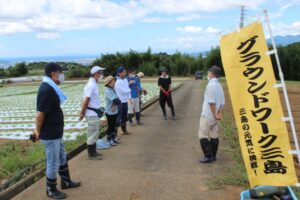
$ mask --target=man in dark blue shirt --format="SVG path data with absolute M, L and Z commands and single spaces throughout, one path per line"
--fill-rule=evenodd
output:
M 37 96 L 36 130 L 35 131 L 36 140 L 40 140 L 45 145 L 46 163 L 46 169 L 47 187 L 46 192 L 48 196 L 57 199 L 61 199 L 66 198 L 66 194 L 56 189 L 56 176 L 58 171 L 61 178 L 61 188 L 64 189 L 78 187 L 80 186 L 80 182 L 73 182 L 70 177 L 65 149 L 62 138 L 63 137 L 64 119 L 63 112 L 60 105 L 65 102 L 67 98 L 60 89 L 58 85 L 63 83 L 64 79 L 63 68 L 59 64 L 53 63 L 48 63 L 45 67 L 45 77 L 43 77 L 43 82 L 40 87 Z
M 133 84 L 129 84 L 129 88 L 131 89 L 131 98 L 128 105 L 128 112 L 129 122 L 132 126 L 133 125 L 133 121 L 132 120 L 135 114 L 137 125 L 143 125 L 143 124 L 140 119 L 140 102 L 139 104 L 140 98 L 140 91 L 142 91 L 142 90 L 139 78 L 136 76 L 135 71 L 134 69 L 129 69 L 129 74 L 127 78 L 129 83 L 130 82 Z

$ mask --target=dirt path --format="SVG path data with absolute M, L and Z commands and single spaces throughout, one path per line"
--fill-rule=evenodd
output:
M 219 199 L 234 200 L 239 199 L 240 188 L 230 187 L 220 190 L 210 190 L 208 186 L 209 179 L 225 172 L 225 168 L 232 164 L 225 152 L 229 148 L 224 141 L 221 141 L 218 161 L 212 164 L 203 165 L 198 163 L 199 156 L 201 156 L 197 134 L 203 96 L 200 87 L 199 81 L 187 81 L 185 85 L 173 94 L 173 99 L 178 116 L 178 120 L 174 121 L 170 119 L 166 121 L 162 120 L 162 115 L 159 105 L 155 104 L 143 113 L 144 126 L 136 126 L 128 128 L 132 135 L 122 137 L 122 142 L 119 146 L 102 151 L 104 155 L 104 160 L 100 161 L 89 161 L 85 151 L 70 161 L 71 174 L 74 179 L 82 181 L 81 188 L 64 191 L 68 194 L 68 199 L 77 200 L 92 200 L 96 199 L 113 200 L 172 200 L 176 199 L 185 200 L 214 200 Z M 45 196 L 45 179 L 43 179 L 29 188 L 15 198 L 17 200 L 27 200 L 47 199 Z

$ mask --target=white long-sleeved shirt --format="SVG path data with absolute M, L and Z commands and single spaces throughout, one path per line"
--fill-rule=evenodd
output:
M 131 97 L 131 91 L 129 87 L 128 80 L 125 78 L 123 78 L 117 77 L 117 80 L 114 88 L 117 94 L 117 95 L 122 103 L 127 103 L 128 101 Z

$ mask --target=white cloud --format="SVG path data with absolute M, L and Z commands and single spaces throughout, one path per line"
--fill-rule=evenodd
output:
M 0 19 L 21 19 L 30 18 L 34 16 L 37 16 L 42 14 L 44 10 L 44 8 L 47 4 L 47 0 L 37 0 L 39 1 L 33 0 L 0 0 Z
M 153 40 L 153 45 L 150 45 L 155 47 L 156 46 L 162 48 L 185 49 L 189 51 L 199 51 L 206 50 L 212 47 L 213 46 L 217 46 L 218 44 L 218 37 L 208 37 L 206 34 L 199 36 L 185 36 L 170 38 L 161 38 Z
M 212 27 L 209 27 L 205 30 L 209 33 L 216 34 L 220 33 L 220 30 L 216 28 Z
M 28 32 L 32 31 L 27 25 L 21 22 L 0 22 L 0 34 L 12 34 L 18 32 Z
M 0 0 L 0 34 L 11 34 L 19 32 L 28 32 L 30 31 L 39 33 L 60 32 L 72 30 L 76 30 L 95 29 L 104 27 L 109 28 L 116 28 L 126 26 L 138 22 L 152 23 L 157 22 L 167 22 L 176 20 L 180 22 L 188 21 L 201 18 L 202 14 L 213 13 L 231 8 L 239 4 L 245 4 L 255 7 L 259 5 L 266 0 L 255 0 L 251 1 L 241 0 L 217 0 L 213 1 L 201 0 L 187 0 L 183 1 L 173 0 L 131 0 L 119 2 L 104 0 L 24 0 Z M 200 32 L 199 28 L 195 30 L 186 30 L 189 32 Z M 171 15 L 175 19 L 170 19 Z
M 150 17 L 140 20 L 145 23 L 155 23 L 168 22 L 172 22 L 173 20 L 169 18 L 154 17 Z
M 277 18 L 283 16 L 281 15 L 285 15 L 284 14 L 288 8 L 292 7 L 294 5 L 291 3 L 287 4 L 286 4 L 281 7 L 276 13 L 270 13 L 270 17 L 271 19 L 273 18 Z
M 263 0 L 255 0 L 251 1 L 245 0 L 216 0 L 212 1 L 204 0 L 187 0 L 183 1 L 173 0 L 141 0 L 141 4 L 145 7 L 149 8 L 151 11 L 158 12 L 173 14 L 176 13 L 180 13 L 184 14 L 194 12 L 207 12 L 211 13 L 222 10 L 226 9 L 231 8 L 234 6 L 238 6 L 243 5 L 247 6 L 250 8 L 255 8 L 263 2 L 265 1 Z
M 176 29 L 178 32 L 185 33 L 200 33 L 202 31 L 202 27 L 198 26 L 186 26 L 184 27 L 179 27 Z
M 61 35 L 58 33 L 53 33 L 49 32 L 51 33 L 44 32 L 42 33 L 37 33 L 36 37 L 39 39 L 56 39 L 61 38 Z
M 279 35 L 283 36 L 288 35 L 296 35 L 300 34 L 300 21 L 296 22 L 291 23 L 293 24 L 285 24 L 281 23 L 275 24 L 271 24 L 271 28 L 272 28 L 273 35 Z
M 189 21 L 199 19 L 205 18 L 204 17 L 198 14 L 190 14 L 188 15 L 183 15 L 176 18 L 176 21 L 181 22 Z

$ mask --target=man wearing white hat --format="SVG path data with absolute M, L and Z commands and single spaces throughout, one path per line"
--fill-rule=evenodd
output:
M 103 113 L 100 109 L 101 105 L 100 104 L 100 98 L 98 86 L 98 82 L 103 78 L 103 71 L 106 68 L 102 68 L 98 66 L 94 66 L 90 71 L 91 77 L 88 81 L 84 88 L 84 100 L 82 106 L 82 108 L 80 114 L 80 121 L 85 117 L 88 123 L 87 134 L 87 147 L 88 155 L 89 159 L 94 160 L 100 160 L 101 158 L 101 154 L 97 153 L 96 148 L 96 141 L 97 141 L 99 137 L 100 119 L 102 117 Z

